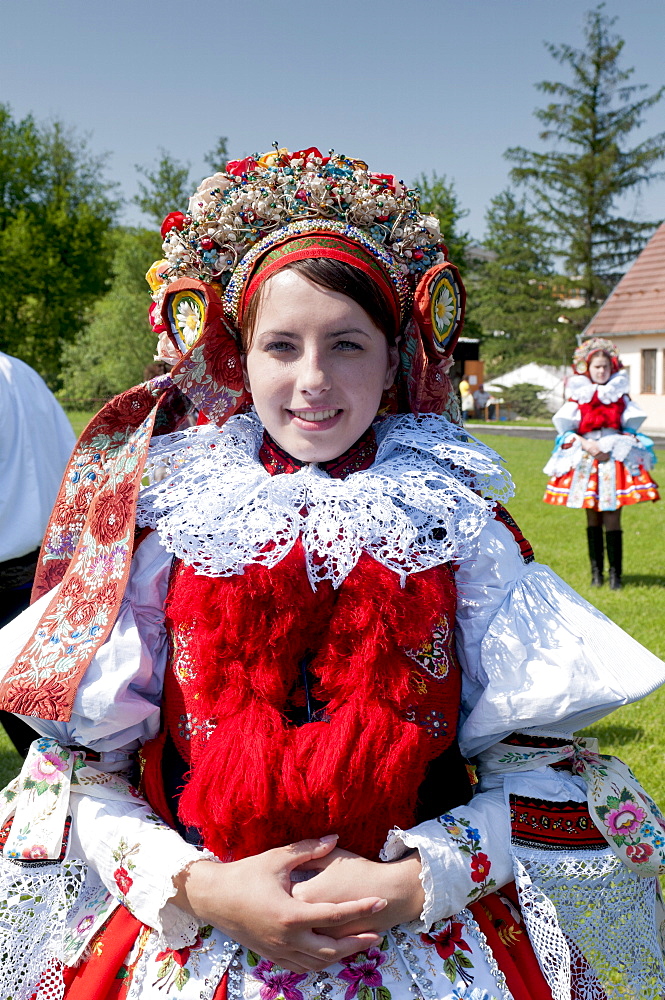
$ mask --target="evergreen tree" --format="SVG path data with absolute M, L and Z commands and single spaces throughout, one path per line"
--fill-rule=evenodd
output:
M 62 345 L 76 338 L 94 301 L 106 290 L 111 256 L 109 236 L 118 206 L 113 185 L 105 182 L 103 160 L 90 154 L 86 143 L 60 122 L 40 127 L 30 116 L 15 122 L 8 106 L 0 105 L 0 314 L 0 348 L 32 365 L 54 389 L 58 383 Z
M 174 211 L 185 211 L 193 186 L 189 179 L 190 169 L 189 164 L 184 165 L 174 158 L 165 149 L 160 149 L 160 158 L 155 169 L 136 165 L 136 169 L 146 180 L 139 182 L 139 193 L 133 199 L 143 213 L 159 228 L 166 215 Z
M 579 285 L 588 308 L 580 310 L 579 323 L 585 323 L 597 303 L 603 300 L 612 286 L 615 272 L 641 249 L 657 223 L 624 218 L 617 204 L 621 197 L 665 175 L 655 167 L 665 156 L 665 132 L 630 147 L 629 136 L 642 124 L 646 111 L 661 99 L 665 86 L 650 95 L 639 96 L 647 86 L 628 83 L 635 70 L 620 68 L 620 58 L 625 41 L 610 32 L 617 18 L 607 18 L 602 4 L 586 13 L 585 48 L 578 49 L 566 44 L 546 46 L 551 55 L 572 74 L 570 83 L 544 81 L 536 86 L 554 99 L 534 113 L 544 127 L 539 138 L 557 145 L 552 151 L 536 152 L 519 147 L 507 150 L 506 157 L 515 164 L 511 172 L 512 181 L 528 185 L 541 219 L 557 241 L 570 275 L 579 275 Z
M 509 189 L 493 198 L 486 215 L 486 236 L 483 243 L 490 257 L 478 264 L 474 272 L 471 291 L 475 307 L 475 317 L 482 327 L 484 340 L 482 352 L 490 373 L 506 370 L 530 360 L 559 364 L 563 355 L 574 348 L 574 338 L 570 327 L 557 322 L 560 311 L 553 286 L 561 286 L 561 279 L 555 279 L 552 269 L 551 239 L 527 208 L 524 198 L 518 200 Z
M 148 321 L 149 294 L 144 275 L 155 259 L 159 258 L 161 251 L 159 233 L 144 229 L 116 229 L 113 235 L 114 254 L 111 269 L 111 287 L 107 294 L 95 304 L 89 324 L 74 343 L 66 345 L 63 352 L 62 388 L 58 395 L 62 402 L 70 408 L 98 409 L 104 400 L 142 381 L 145 367 L 153 360 L 157 341 Z

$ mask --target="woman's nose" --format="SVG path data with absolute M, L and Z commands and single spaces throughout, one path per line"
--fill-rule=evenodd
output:
M 317 350 L 303 353 L 298 371 L 297 387 L 300 391 L 310 394 L 318 394 L 329 390 L 331 386 L 331 381 L 329 369 L 321 355 Z

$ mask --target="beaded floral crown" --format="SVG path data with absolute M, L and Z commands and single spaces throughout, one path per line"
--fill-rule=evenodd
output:
M 208 283 L 221 295 L 244 256 L 273 233 L 295 223 L 311 221 L 341 223 L 360 229 L 367 244 L 390 255 L 394 266 L 414 289 L 419 278 L 430 268 L 445 261 L 446 249 L 436 217 L 419 212 L 419 194 L 391 175 L 370 172 L 365 162 L 334 153 L 324 157 L 315 147 L 291 153 L 285 148 L 227 163 L 226 171 L 205 179 L 190 200 L 187 214 L 175 211 L 167 216 L 162 227 L 164 258 L 153 265 L 148 274 L 155 301 L 160 305 L 171 282 L 188 277 Z

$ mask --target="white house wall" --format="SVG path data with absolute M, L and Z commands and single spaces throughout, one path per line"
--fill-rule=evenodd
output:
M 630 369 L 630 394 L 635 403 L 645 411 L 647 418 L 640 429 L 646 433 L 665 434 L 665 333 L 651 334 L 640 333 L 632 334 L 615 334 L 610 338 L 616 345 L 624 365 Z M 657 349 L 655 393 L 641 393 L 642 365 L 642 350 Z

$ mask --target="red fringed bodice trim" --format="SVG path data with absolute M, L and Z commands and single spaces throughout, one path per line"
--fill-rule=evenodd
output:
M 454 742 L 460 691 L 460 675 L 454 652 L 455 589 L 452 571 L 445 566 L 409 576 L 403 589 L 397 575 L 364 555 L 337 592 L 327 583 L 313 592 L 306 576 L 302 551 L 298 545 L 274 569 L 251 565 L 242 576 L 211 580 L 179 565 L 172 579 L 166 612 L 173 650 L 165 682 L 165 725 L 179 755 L 192 767 L 178 806 L 181 822 L 200 829 L 205 844 L 221 856 L 243 857 L 308 836 L 338 832 L 341 846 L 369 857 L 377 855 L 391 826 L 413 826 L 419 789 L 430 762 Z M 293 725 L 292 710 L 302 699 L 303 664 L 306 668 L 311 699 L 324 707 L 305 725 Z M 145 750 L 149 771 L 161 753 L 158 739 Z
M 592 431 L 607 428 L 615 430 L 621 430 L 621 418 L 626 405 L 625 396 L 611 403 L 603 403 L 598 399 L 597 390 L 589 403 L 579 403 L 581 418 L 578 433 L 582 435 Z

